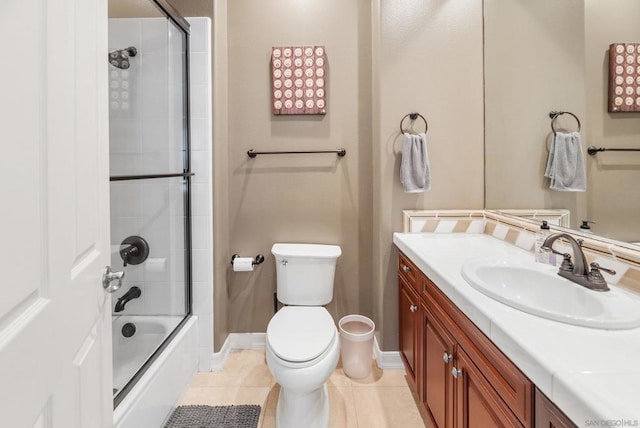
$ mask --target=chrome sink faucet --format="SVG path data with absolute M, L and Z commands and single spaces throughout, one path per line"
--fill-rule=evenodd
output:
M 563 256 L 563 261 L 557 274 L 573 282 L 592 290 L 599 291 L 609 291 L 607 284 L 600 271 L 604 271 L 612 275 L 616 274 L 615 270 L 608 269 L 600 266 L 594 262 L 589 265 L 591 269 L 590 271 L 582 247 L 582 240 L 577 240 L 567 233 L 557 233 L 551 235 L 545 239 L 542 248 L 559 255 Z M 570 253 L 562 253 L 552 248 L 554 242 L 560 238 L 567 240 L 571 246 L 574 260 L 572 262 L 572 257 Z

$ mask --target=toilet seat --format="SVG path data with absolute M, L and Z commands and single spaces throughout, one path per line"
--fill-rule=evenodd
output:
M 269 348 L 283 362 L 303 366 L 326 353 L 336 340 L 337 332 L 333 318 L 324 307 L 286 306 L 281 309 L 274 315 L 269 323 L 266 336 Z

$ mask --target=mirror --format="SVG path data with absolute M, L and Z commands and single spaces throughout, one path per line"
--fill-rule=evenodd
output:
M 566 209 L 570 211 L 571 228 L 577 229 L 582 220 L 593 220 L 592 229 L 595 234 L 622 241 L 640 243 L 640 226 L 636 221 L 640 215 L 640 161 L 640 152 L 603 152 L 590 156 L 585 148 L 590 145 L 611 148 L 640 148 L 640 113 L 608 113 L 608 50 L 611 43 L 640 43 L 640 26 L 636 25 L 640 12 L 640 3 L 636 0 L 619 0 L 612 2 L 605 0 L 484 0 L 485 84 L 485 179 L 486 191 L 485 204 L 487 209 Z M 549 180 L 543 177 L 550 143 L 553 136 L 549 114 L 553 110 L 568 111 L 580 118 L 587 182 L 587 192 L 562 192 L 549 190 Z M 570 115 L 562 115 L 556 123 L 556 128 L 570 132 L 576 130 L 577 124 Z

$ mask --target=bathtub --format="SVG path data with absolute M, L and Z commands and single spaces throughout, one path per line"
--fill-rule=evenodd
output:
M 118 428 L 161 427 L 188 386 L 197 370 L 198 362 L 198 351 L 197 316 L 191 316 L 184 322 L 163 350 L 152 361 L 135 384 L 118 403 L 114 411 L 114 426 Z M 112 319 L 113 367 L 114 389 L 120 391 L 173 329 L 182 322 L 182 317 L 168 316 L 117 316 Z M 136 330 L 132 337 L 123 337 L 122 329 L 127 322 L 135 325 Z

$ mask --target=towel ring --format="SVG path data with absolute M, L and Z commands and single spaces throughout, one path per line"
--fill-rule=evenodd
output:
M 425 125 L 425 133 L 427 132 L 428 128 L 428 124 L 425 118 L 420 113 L 414 112 L 409 114 L 408 114 L 403 117 L 400 122 L 400 134 L 404 134 L 405 130 L 403 128 L 403 123 L 406 118 L 409 117 L 411 121 L 414 121 L 419 117 L 424 121 Z
M 564 114 L 568 114 L 572 116 L 576 121 L 578 126 L 577 131 L 579 133 L 581 129 L 581 125 L 580 121 L 576 115 L 570 112 L 566 111 L 551 111 L 548 116 L 552 119 L 551 124 L 551 128 L 554 134 L 555 135 L 557 131 L 556 130 L 554 126 L 556 119 L 560 116 Z

